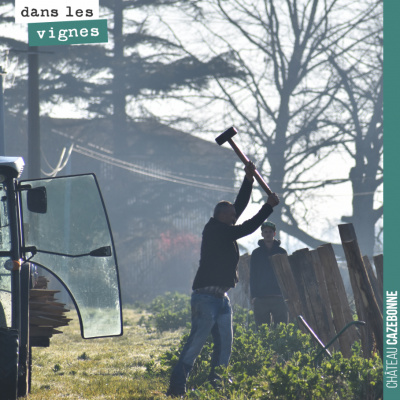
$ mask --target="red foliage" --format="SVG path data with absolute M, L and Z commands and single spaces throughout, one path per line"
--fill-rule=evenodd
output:
M 166 231 L 168 232 L 161 233 L 158 245 L 158 258 L 164 261 L 177 257 L 186 259 L 195 257 L 199 255 L 200 247 L 200 238 L 192 234 L 186 233 L 181 233 L 177 234 L 170 231 Z

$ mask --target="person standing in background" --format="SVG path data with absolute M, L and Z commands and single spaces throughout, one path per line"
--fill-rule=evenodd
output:
M 259 247 L 253 251 L 251 256 L 250 279 L 250 290 L 254 311 L 255 320 L 257 328 L 263 324 L 271 325 L 271 313 L 275 324 L 282 322 L 287 324 L 288 316 L 288 311 L 271 263 L 270 257 L 276 254 L 287 254 L 286 250 L 280 247 L 281 242 L 275 239 L 276 231 L 276 227 L 274 223 L 267 221 L 261 225 L 261 232 L 263 239 L 258 242 Z

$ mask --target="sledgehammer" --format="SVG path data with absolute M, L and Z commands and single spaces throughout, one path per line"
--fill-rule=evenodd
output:
M 237 128 L 231 127 L 220 135 L 215 140 L 220 146 L 226 142 L 228 142 L 239 157 L 246 166 L 249 161 L 248 157 L 241 151 L 232 139 L 233 136 L 237 134 Z M 272 192 L 269 187 L 256 169 L 254 175 L 254 176 L 260 185 L 269 196 Z

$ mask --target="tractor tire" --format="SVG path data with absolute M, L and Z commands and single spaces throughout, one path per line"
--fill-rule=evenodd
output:
M 10 328 L 0 328 L 0 400 L 17 400 L 18 374 L 18 351 L 19 347 L 18 334 L 18 330 Z

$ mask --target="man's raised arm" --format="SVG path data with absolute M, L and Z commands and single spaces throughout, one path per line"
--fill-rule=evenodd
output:
M 266 220 L 273 211 L 273 207 L 279 204 L 279 199 L 276 193 L 272 193 L 268 198 L 267 203 L 263 205 L 258 213 L 252 218 L 239 225 L 235 225 L 227 226 L 228 231 L 231 238 L 235 240 L 253 233 L 256 229 L 260 227 L 262 223 Z
M 244 169 L 246 173 L 246 175 L 240 189 L 236 199 L 234 205 L 236 213 L 237 220 L 247 206 L 250 199 L 252 189 L 252 185 L 254 181 L 254 172 L 256 168 L 253 162 L 249 161 L 249 162 Z

